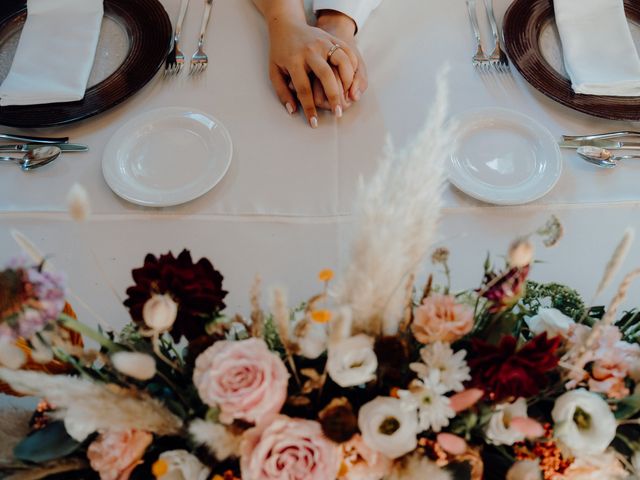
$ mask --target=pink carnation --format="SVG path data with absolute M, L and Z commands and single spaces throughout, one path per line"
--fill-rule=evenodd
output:
M 316 422 L 302 419 L 294 419 L 284 416 L 276 416 L 268 426 L 264 424 L 246 431 L 241 444 L 241 471 L 243 480 L 332 480 L 337 477 L 340 465 L 339 447 L 324 436 L 320 424 Z
M 87 454 L 92 469 L 99 473 L 101 480 L 127 480 L 135 467 L 141 463 L 140 459 L 152 441 L 153 437 L 150 433 L 141 431 L 132 430 L 124 432 L 109 432 L 101 434 L 89 446 Z
M 286 401 L 289 373 L 278 355 L 270 351 L 263 340 L 253 338 L 241 341 L 219 341 L 202 353 L 196 360 L 193 381 L 203 402 L 209 406 L 221 408 L 220 420 L 225 423 L 232 423 L 236 418 L 256 424 L 278 413 Z
M 416 309 L 414 322 L 412 328 L 415 337 L 420 343 L 427 344 L 439 341 L 450 343 L 459 339 L 472 330 L 474 322 L 473 309 L 467 306 L 457 303 L 454 297 L 449 295 L 433 294 L 426 298 L 421 306 Z

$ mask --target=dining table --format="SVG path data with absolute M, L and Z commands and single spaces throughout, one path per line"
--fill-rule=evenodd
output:
M 317 130 L 310 128 L 301 114 L 288 115 L 274 93 L 267 74 L 269 49 L 268 28 L 250 0 L 215 0 L 207 34 L 208 68 L 202 74 L 164 77 L 161 70 L 151 82 L 125 102 L 97 116 L 66 126 L 26 130 L 32 135 L 63 136 L 90 146 L 89 152 L 65 154 L 47 167 L 26 173 L 13 165 L 0 165 L 0 249 L 4 262 L 21 252 L 11 233 L 19 230 L 43 252 L 49 262 L 66 275 L 69 298 L 81 321 L 119 329 L 130 320 L 123 303 L 126 288 L 132 284 L 131 270 L 142 265 L 145 255 L 190 250 L 194 259 L 206 256 L 223 275 L 228 314 L 248 314 L 250 288 L 257 274 L 262 278 L 262 302 L 268 306 L 270 288 L 284 286 L 291 306 L 303 301 L 323 289 L 316 272 L 329 267 L 339 275 L 349 262 L 354 200 L 361 180 L 372 176 L 389 140 L 399 149 L 409 144 L 422 127 L 434 98 L 437 73 L 448 64 L 449 114 L 453 116 L 474 108 L 501 107 L 523 113 L 545 126 L 559 141 L 562 135 L 635 129 L 635 123 L 599 119 L 561 106 L 529 86 L 512 65 L 509 73 L 481 72 L 472 65 L 474 42 L 464 1 L 384 0 L 356 37 L 367 66 L 370 88 L 340 119 L 322 112 Z M 574 150 L 563 150 L 563 171 L 551 193 L 527 205 L 501 206 L 479 202 L 447 184 L 436 246 L 449 248 L 452 285 L 455 291 L 479 286 L 487 253 L 499 267 L 512 239 L 533 232 L 555 214 L 565 231 L 558 245 L 547 249 L 536 239 L 536 261 L 529 277 L 535 281 L 565 283 L 580 292 L 586 300 L 606 305 L 615 291 L 618 276 L 599 298 L 591 299 L 610 255 L 627 228 L 640 228 L 640 161 L 629 160 L 613 170 L 600 169 L 579 158 Z M 123 124 L 142 113 L 165 107 L 193 108 L 214 117 L 227 127 L 234 146 L 228 173 L 211 191 L 186 204 L 160 208 L 137 206 L 115 195 L 104 180 L 101 163 L 106 143 Z M 83 222 L 74 222 L 67 213 L 66 195 L 75 182 L 88 191 L 92 214 Z M 203 2 L 191 0 L 182 36 L 183 48 L 190 55 L 196 48 Z M 640 266 L 640 248 L 632 247 L 620 270 L 624 273 Z M 434 273 L 436 282 L 445 280 L 442 271 L 425 258 L 423 274 Z M 173 22 L 178 14 L 180 0 L 161 0 Z M 509 0 L 494 1 L 499 22 L 510 4 Z M 637 304 L 640 284 L 631 288 L 625 307 Z M 489 42 L 489 30 L 482 16 L 484 38 Z M 8 126 L 1 131 L 26 133 Z M 177 165 L 185 160 L 176 155 Z

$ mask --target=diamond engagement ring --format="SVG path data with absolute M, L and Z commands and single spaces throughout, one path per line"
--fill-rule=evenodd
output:
M 337 44 L 333 44 L 327 55 L 327 61 L 331 61 L 330 60 L 332 56 L 338 49 L 342 48 L 341 46 Z

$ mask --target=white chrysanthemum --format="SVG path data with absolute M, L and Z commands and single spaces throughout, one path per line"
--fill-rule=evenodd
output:
M 431 376 L 422 380 L 414 380 L 409 387 L 409 390 L 400 391 L 399 396 L 403 403 L 418 410 L 418 422 L 419 432 L 430 430 L 437 432 L 449 424 L 449 419 L 455 417 L 455 413 L 450 404 L 450 399 L 444 395 L 448 391 L 446 387 L 438 381 L 438 376 L 437 372 L 432 372 Z
M 454 391 L 458 392 L 464 389 L 463 381 L 464 382 L 470 379 L 470 370 L 465 360 L 466 350 L 461 350 L 454 353 L 449 344 L 441 342 L 436 342 L 421 349 L 420 353 L 423 363 L 411 363 L 410 367 L 421 379 L 429 378 L 432 371 L 439 371 L 439 382 L 447 388 L 446 392 Z
M 392 472 L 387 478 L 387 480 L 452 480 L 451 474 L 447 471 L 439 467 L 433 462 L 426 457 L 414 455 L 410 457 L 404 462 L 398 462 L 395 466 Z

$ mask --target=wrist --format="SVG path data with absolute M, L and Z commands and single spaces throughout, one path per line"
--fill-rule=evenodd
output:
M 332 10 L 321 10 L 317 12 L 317 22 L 316 26 L 342 39 L 350 39 L 354 37 L 357 28 L 354 20 L 350 17 L 340 12 Z

